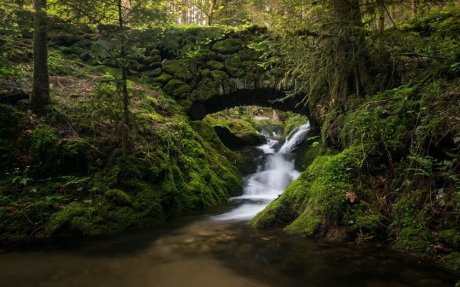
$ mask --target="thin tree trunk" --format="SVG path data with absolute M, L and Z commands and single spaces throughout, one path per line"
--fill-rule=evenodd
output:
M 130 122 L 129 119 L 129 97 L 127 87 L 127 75 L 126 58 L 125 35 L 123 35 L 124 31 L 124 23 L 122 7 L 122 0 L 118 0 L 118 12 L 120 35 L 121 40 L 120 41 L 120 57 L 124 60 L 121 66 L 121 71 L 122 75 L 121 82 L 121 89 L 123 101 L 123 112 L 124 126 L 122 134 L 122 140 L 124 152 L 126 153 L 127 147 L 127 142 Z
M 182 9 L 181 13 L 182 19 L 182 25 L 187 25 L 188 23 L 188 2 L 187 0 L 183 0 L 182 3 Z
M 213 0 L 210 2 L 210 6 L 208 12 L 208 25 L 212 25 L 213 23 L 213 19 L 215 11 L 215 10 L 217 7 L 217 0 Z
M 47 25 L 46 4 L 46 0 L 34 0 L 34 7 L 35 11 L 34 18 L 34 35 L 33 39 L 34 53 L 33 89 L 30 104 L 32 111 L 38 114 L 43 113 L 45 108 L 50 102 L 49 83 L 48 60 L 47 37 Z
M 419 6 L 418 4 L 419 0 L 411 0 L 411 9 L 414 17 L 415 16 L 416 16 L 418 12 L 418 6 Z
M 385 15 L 386 17 L 385 1 L 383 0 L 377 0 L 377 18 L 378 16 L 377 23 L 377 27 L 380 33 L 381 34 L 382 34 L 385 28 Z

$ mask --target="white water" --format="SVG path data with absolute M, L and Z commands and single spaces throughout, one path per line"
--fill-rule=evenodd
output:
M 257 169 L 257 172 L 252 174 L 245 178 L 245 182 L 242 196 L 230 198 L 230 202 L 240 205 L 227 213 L 212 217 L 212 219 L 219 221 L 230 221 L 249 220 L 262 210 L 273 200 L 283 193 L 286 187 L 299 176 L 299 172 L 295 170 L 294 163 L 295 160 L 291 154 L 295 150 L 296 146 L 306 138 L 310 126 L 308 123 L 301 126 L 290 135 L 278 151 L 275 151 L 275 147 L 279 141 L 273 139 L 269 139 L 268 143 L 257 147 L 265 153 L 264 159 Z

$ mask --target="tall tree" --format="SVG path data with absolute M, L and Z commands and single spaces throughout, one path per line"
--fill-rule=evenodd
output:
M 30 104 L 31 110 L 38 114 L 43 113 L 44 109 L 50 102 L 49 82 L 48 63 L 47 32 L 47 25 L 46 0 L 34 0 L 34 8 L 35 12 L 34 17 L 34 35 L 33 39 L 34 55 L 33 89 Z
M 123 102 L 123 110 L 124 126 L 122 138 L 124 152 L 126 153 L 127 147 L 129 127 L 130 123 L 129 118 L 129 96 L 127 86 L 127 78 L 128 80 L 127 72 L 126 41 L 125 32 L 125 28 L 124 9 L 130 9 L 127 7 L 131 5 L 130 1 L 117 0 L 118 16 L 118 22 L 120 33 L 120 58 L 122 59 L 121 64 L 121 77 L 120 86 Z
M 366 59 L 364 48 L 366 46 L 364 37 L 361 29 L 362 23 L 359 0 L 332 0 L 331 4 L 336 20 L 336 31 L 338 31 L 336 49 L 336 81 L 333 94 L 339 97 L 345 97 L 351 94 L 358 96 L 362 96 L 361 89 L 363 85 L 363 79 L 368 68 L 364 66 Z

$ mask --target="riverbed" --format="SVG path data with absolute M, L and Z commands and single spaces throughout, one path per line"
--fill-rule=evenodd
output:
M 403 286 L 432 287 L 454 286 L 454 278 L 432 266 L 404 258 L 400 255 L 377 246 L 360 246 L 308 240 L 301 238 L 292 238 L 277 232 L 259 232 L 249 227 L 243 222 L 221 222 L 213 220 L 207 215 L 186 219 L 176 223 L 176 227 L 160 230 L 143 230 L 98 239 L 69 239 L 13 249 L 3 250 L 0 254 L 0 286 L 5 287 L 41 286 L 45 287 L 64 286 L 106 286 L 117 287 L 140 286 L 177 287 L 189 286 L 210 287 L 251 287 L 256 286 L 289 287 L 303 286 L 318 287 L 350 286 L 395 287 Z

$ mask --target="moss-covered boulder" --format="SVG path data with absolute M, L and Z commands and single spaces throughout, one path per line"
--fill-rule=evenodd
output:
M 270 204 L 267 208 L 256 216 L 251 222 L 254 225 L 261 228 L 276 227 L 283 227 L 288 232 L 294 234 L 308 236 L 314 236 L 323 234 L 328 231 L 331 226 L 340 224 L 340 221 L 346 209 L 347 204 L 345 194 L 352 188 L 353 184 L 351 170 L 355 163 L 353 159 L 356 151 L 353 149 L 347 149 L 341 153 L 334 155 L 325 155 L 317 157 L 313 162 L 301 176 L 291 184 L 281 196 Z
M 172 79 L 163 88 L 168 94 L 177 99 L 181 99 L 186 98 L 187 94 L 188 96 L 191 91 L 191 87 L 189 85 L 182 81 L 177 79 Z
M 181 59 L 177 60 L 170 60 L 166 61 L 163 65 L 163 70 L 167 73 L 174 76 L 174 77 L 183 81 L 189 81 L 193 79 L 194 75 L 193 71 L 195 70 L 194 66 L 191 61 L 192 60 L 186 59 Z
M 133 202 L 129 195 L 124 192 L 124 191 L 117 189 L 108 189 L 104 194 L 105 198 L 109 201 L 117 205 L 124 206 L 131 206 Z
M 144 76 L 147 77 L 153 77 L 151 78 L 155 77 L 155 79 L 159 79 L 156 77 L 158 77 L 162 74 L 162 70 L 161 68 L 158 68 L 144 72 L 143 73 Z M 155 80 L 157 81 L 161 80 L 165 81 L 164 80 L 160 78 L 159 80 Z M 163 74 L 166 75 L 168 74 Z
M 206 61 L 206 66 L 213 70 L 222 70 L 225 66 L 223 62 L 215 61 L 208 61 L 207 63 Z
M 159 83 L 163 85 L 167 84 L 169 81 L 173 79 L 173 76 L 170 75 L 166 73 L 161 73 L 159 76 L 154 78 L 153 81 Z
M 247 48 L 246 48 L 239 51 L 238 54 L 242 61 L 256 61 L 260 60 L 260 52 L 257 51 L 253 49 Z
M 229 75 L 236 77 L 243 75 L 245 71 L 244 72 L 243 66 L 241 60 L 239 56 L 235 54 L 236 55 L 231 55 L 225 59 L 225 68 Z
M 161 56 L 157 54 L 154 55 L 146 57 L 143 61 L 143 63 L 147 65 L 151 65 L 155 63 L 160 63 L 162 60 Z
M 460 276 L 460 252 L 454 252 L 441 258 L 440 262 L 444 269 L 448 271 L 457 276 Z
M 31 154 L 32 159 L 31 174 L 38 176 L 48 176 L 52 174 L 57 168 L 59 153 L 59 138 L 57 134 L 49 126 L 42 125 L 33 130 L 30 136 Z
M 229 80 L 229 76 L 224 72 L 223 71 L 215 70 L 216 71 L 211 71 L 210 74 L 213 80 L 217 81 L 221 83 L 224 83 L 228 81 Z
M 459 231 L 456 229 L 446 229 L 448 230 L 443 230 L 440 232 L 439 233 L 439 239 L 443 242 L 447 244 L 449 246 L 457 250 L 460 250 L 460 231 Z
M 78 203 L 74 203 L 67 206 L 58 212 L 54 213 L 51 217 L 49 221 L 47 226 L 46 233 L 50 235 L 63 234 L 81 234 L 79 235 L 91 234 L 92 225 L 91 224 L 91 218 L 92 210 Z
M 222 85 L 220 82 L 211 80 L 206 78 L 205 79 L 199 82 L 194 90 L 191 93 L 189 97 L 195 101 L 198 100 L 205 100 L 217 95 L 221 94 L 221 89 Z
M 217 53 L 205 48 L 201 49 L 200 49 L 192 56 L 196 59 L 203 62 L 214 60 L 218 59 L 219 58 L 217 54 Z
M 228 39 L 221 40 L 217 42 L 212 45 L 212 50 L 219 53 L 224 54 L 231 54 L 239 51 L 244 48 L 244 43 L 241 39 L 235 38 L 226 38 Z

